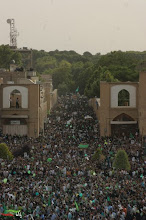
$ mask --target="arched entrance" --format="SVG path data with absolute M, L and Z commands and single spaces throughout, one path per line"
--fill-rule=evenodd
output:
M 131 117 L 128 115 L 124 113 L 121 114 L 114 118 L 111 122 L 111 132 L 112 136 L 114 135 L 119 136 L 123 136 L 123 134 L 127 136 L 129 136 L 131 134 L 135 135 L 135 134 L 138 130 L 138 125 L 137 121 L 136 121 Z

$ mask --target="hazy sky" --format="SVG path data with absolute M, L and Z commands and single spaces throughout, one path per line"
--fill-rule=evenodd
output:
M 42 49 L 47 51 L 56 50 L 74 50 L 81 54 L 87 50 L 93 54 L 100 53 L 104 54 L 111 51 L 118 50 L 127 51 L 129 50 L 142 51 L 146 50 L 146 0 L 0 0 L 0 44 L 9 44 L 10 40 L 9 37 L 9 24 L 5 21 L 9 18 L 14 18 L 16 27 L 19 33 L 18 40 L 18 47 L 26 47 L 40 50 Z

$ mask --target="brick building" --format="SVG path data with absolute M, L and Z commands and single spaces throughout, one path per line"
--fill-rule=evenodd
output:
M 43 83 L 39 82 L 35 72 L 33 71 L 26 72 L 22 70 L 17 69 L 16 72 L 16 66 L 13 64 L 10 69 L 10 71 L 0 71 L 0 127 L 4 134 L 19 135 L 27 135 L 30 137 L 38 137 L 40 132 L 42 132 L 44 128 L 44 123 L 47 118 L 47 112 L 56 104 L 57 100 L 57 90 L 53 91 L 52 82 L 50 78 Z
M 131 133 L 135 135 L 136 132 L 139 132 L 141 136 L 146 136 L 146 87 L 145 89 L 146 81 L 146 72 L 141 72 L 139 75 L 139 82 L 118 82 L 114 83 L 102 82 L 100 84 L 100 99 L 95 98 L 91 100 L 91 104 L 93 107 L 99 120 L 100 128 L 100 136 L 121 135 L 125 134 L 129 135 Z

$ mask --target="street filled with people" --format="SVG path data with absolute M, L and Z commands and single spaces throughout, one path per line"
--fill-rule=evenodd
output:
M 98 120 L 92 109 L 88 104 L 88 99 L 84 96 L 78 95 L 63 96 L 58 99 L 58 105 L 49 113 L 45 126 L 44 133 L 37 138 L 33 138 L 7 135 L 1 135 L 0 140 L 1 143 L 6 143 L 9 148 L 12 152 L 26 145 L 30 148 L 30 152 L 25 152 L 23 156 L 17 156 L 11 161 L 1 159 L 0 170 L 0 213 L 4 213 L 5 210 L 20 210 L 22 215 L 22 219 L 57 220 L 97 220 L 102 219 L 107 220 L 111 219 L 124 220 L 132 220 L 136 219 L 141 220 L 146 220 L 146 212 L 145 171 L 146 165 L 141 140 L 136 133 L 129 137 L 123 134 L 123 137 L 100 137 L 99 124 Z M 123 149 L 127 152 L 131 168 L 129 172 L 124 170 L 116 171 L 113 167 L 113 161 L 118 149 Z M 93 156 L 98 148 L 101 149 L 104 159 L 100 162 L 93 160 Z

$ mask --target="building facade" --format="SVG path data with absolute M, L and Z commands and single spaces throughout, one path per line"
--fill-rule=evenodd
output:
M 146 134 L 146 91 L 145 87 L 146 83 L 146 72 L 141 72 L 139 75 L 139 82 L 124 82 L 126 83 L 120 82 L 113 83 L 101 82 L 100 85 L 100 101 L 95 98 L 91 101 L 91 105 L 92 105 L 97 116 L 99 120 L 100 128 L 100 136 L 108 136 L 115 135 L 120 136 L 125 134 L 127 135 L 134 134 L 139 132 L 140 135 L 145 136 Z
M 4 134 L 19 135 L 27 135 L 30 137 L 38 137 L 40 132 L 43 132 L 44 128 L 44 123 L 46 120 L 48 111 L 56 104 L 57 100 L 57 90 L 53 91 L 51 79 L 47 83 L 47 79 L 44 83 L 39 82 L 34 71 L 29 71 L 29 73 L 22 71 L 15 71 L 15 68 L 10 68 L 10 71 L 0 72 L 0 79 L 1 77 L 0 86 L 0 128 Z

